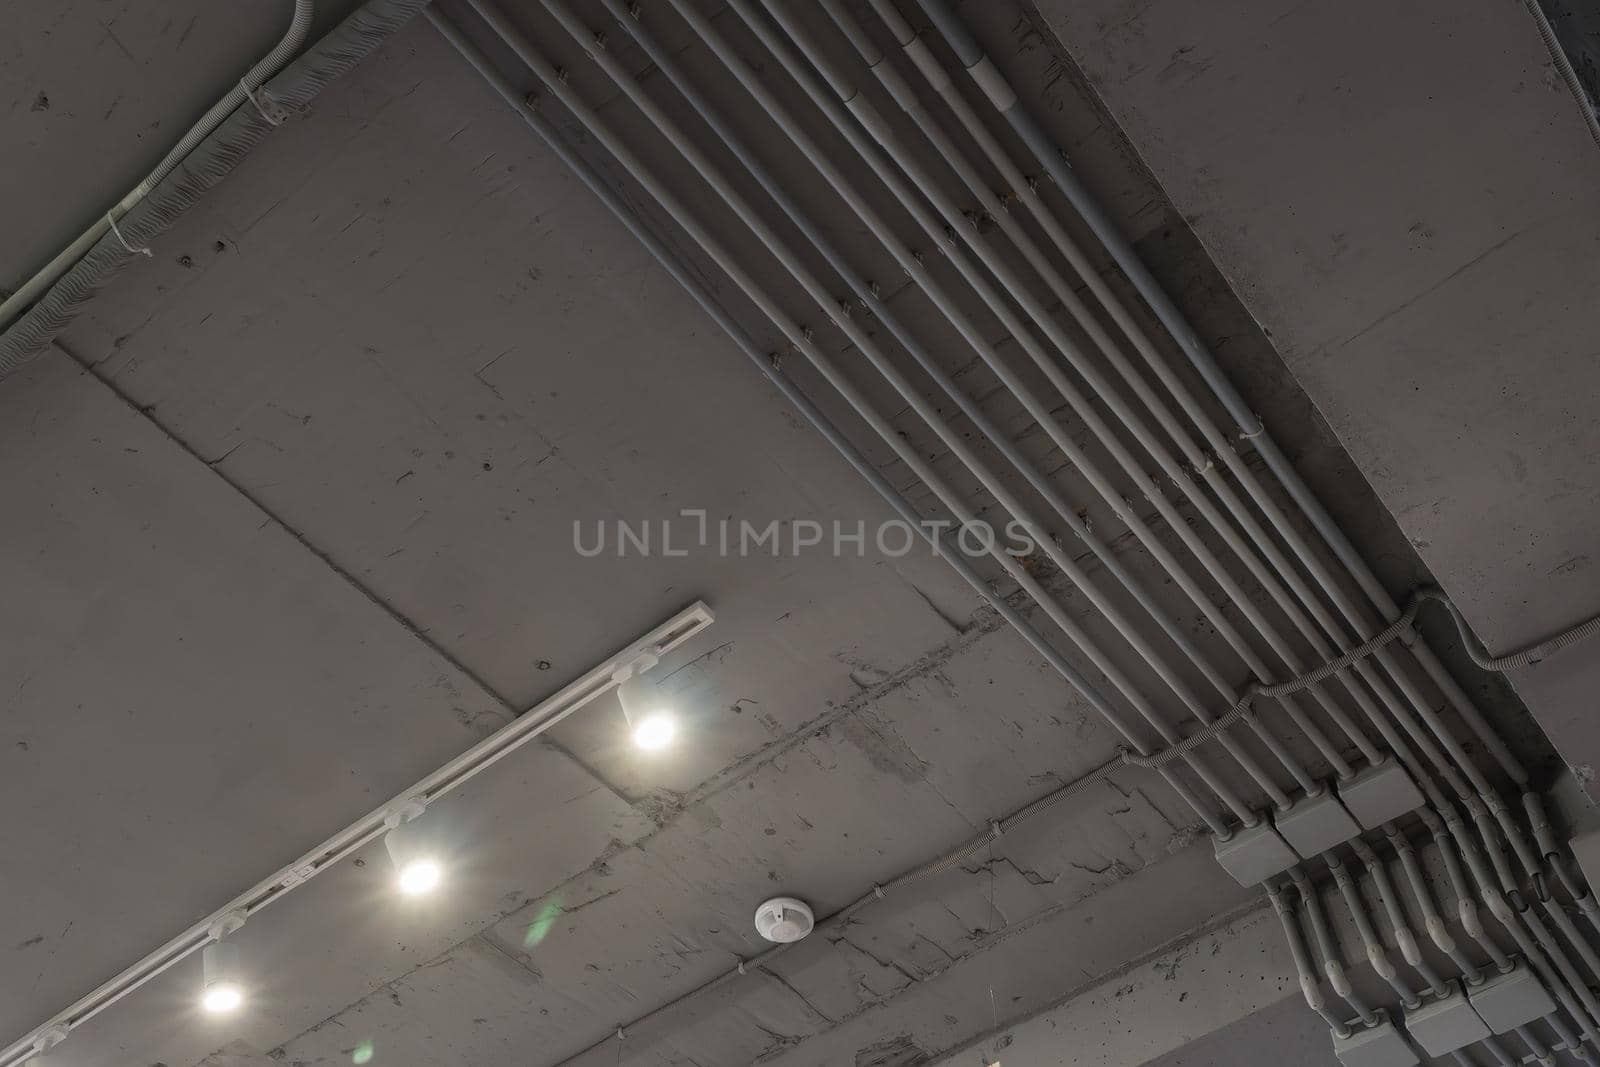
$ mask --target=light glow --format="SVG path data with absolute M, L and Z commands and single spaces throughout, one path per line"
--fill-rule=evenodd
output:
M 398 885 L 402 893 L 411 896 L 417 896 L 430 892 L 438 886 L 442 879 L 442 871 L 438 864 L 430 860 L 422 859 L 407 863 L 399 874 Z
M 213 1014 L 225 1014 L 236 1010 L 243 1002 L 243 991 L 235 984 L 228 982 L 220 982 L 206 986 L 201 999 L 201 1005 L 206 1012 Z
M 652 751 L 664 748 L 674 739 L 676 732 L 676 722 L 668 713 L 658 712 L 649 715 L 640 721 L 633 731 L 633 740 L 636 746 L 645 750 Z

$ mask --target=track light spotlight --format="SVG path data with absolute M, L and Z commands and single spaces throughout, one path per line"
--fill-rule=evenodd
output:
M 617 684 L 617 696 L 636 747 L 649 751 L 662 749 L 671 743 L 677 732 L 676 720 L 669 708 L 662 703 L 654 687 L 644 679 L 643 674 L 659 662 L 658 656 L 646 651 L 613 673 L 613 679 Z
M 202 957 L 203 981 L 200 1005 L 208 1014 L 228 1014 L 240 1007 L 244 998 L 243 988 L 239 980 L 240 970 L 240 958 L 238 945 L 226 942 L 218 942 L 205 946 Z
M 202 1009 L 211 1014 L 225 1014 L 234 1011 L 244 1002 L 244 991 L 241 979 L 240 952 L 237 944 L 227 941 L 227 937 L 243 927 L 245 920 L 243 912 L 237 911 L 225 915 L 212 924 L 209 931 L 211 942 L 204 948 L 202 956 L 202 988 L 200 1002 Z
M 413 799 L 390 813 L 385 820 L 388 829 L 384 842 L 397 876 L 397 887 L 406 896 L 422 896 L 432 891 L 443 881 L 443 869 L 428 834 L 417 821 L 425 809 L 421 799 Z

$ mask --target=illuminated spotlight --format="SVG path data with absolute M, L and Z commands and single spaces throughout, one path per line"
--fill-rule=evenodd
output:
M 430 841 L 424 829 L 417 821 L 425 809 L 422 800 L 412 799 L 388 814 L 385 820 L 388 829 L 384 842 L 397 876 L 397 886 L 402 893 L 409 896 L 420 896 L 435 890 L 443 879 L 443 869 L 433 852 Z
M 637 747 L 647 750 L 655 750 L 663 748 L 672 741 L 676 733 L 676 722 L 670 715 L 663 712 L 656 712 L 641 720 L 633 731 L 632 738 Z
M 677 732 L 676 720 L 670 710 L 663 705 L 653 686 L 646 682 L 643 675 L 660 661 L 654 653 L 645 652 L 613 672 L 613 681 L 617 683 L 617 696 L 635 746 L 646 751 L 660 750 L 670 744 Z
M 228 1014 L 238 1009 L 243 1004 L 244 994 L 240 979 L 239 949 L 236 944 L 219 939 L 204 948 L 202 959 L 203 981 L 200 1005 L 209 1014 Z

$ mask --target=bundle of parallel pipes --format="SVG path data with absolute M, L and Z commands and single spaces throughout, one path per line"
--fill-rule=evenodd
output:
M 563 0 L 541 0 L 548 39 L 536 39 L 487 0 L 466 0 L 476 19 L 428 12 L 434 25 L 664 265 L 744 353 L 907 522 L 926 517 L 718 299 L 679 251 L 682 235 L 810 368 L 804 372 L 850 410 L 853 430 L 896 458 L 957 527 L 978 522 L 979 508 L 871 398 L 891 393 L 984 493 L 984 512 L 1044 533 L 1037 542 L 1059 582 L 993 544 L 982 567 L 953 547 L 940 554 L 1163 778 L 1212 833 L 1218 861 L 1242 884 L 1263 886 L 1282 920 L 1308 1003 L 1326 1018 L 1347 1067 L 1396 1067 L 1446 1055 L 1462 1063 L 1591 1060 L 1600 1044 L 1599 906 L 1553 831 L 1528 773 L 1311 491 L 1170 298 L 946 0 L 917 0 L 932 33 L 919 34 L 892 0 L 871 0 L 871 30 L 840 1 L 728 0 L 733 17 L 712 21 L 693 0 L 661 0 L 647 8 L 600 0 L 587 23 Z M 902 270 L 937 322 L 917 330 L 799 202 L 796 172 L 777 173 L 752 147 L 779 135 L 848 214 Z M 958 378 L 935 335 L 981 365 L 1160 571 L 1159 584 L 1142 578 L 1084 518 L 1085 509 Z M 672 239 L 639 214 L 540 110 L 546 94 L 670 221 Z M 664 46 L 666 32 L 684 36 L 760 110 L 761 131 L 743 133 L 677 51 Z M 621 132 L 574 83 L 591 80 L 620 95 L 653 132 L 647 148 Z M 689 198 L 645 160 L 665 143 L 707 195 Z M 1154 587 L 1171 583 L 1216 637 L 1197 641 Z M 611 42 L 638 49 L 669 87 L 648 91 Z M 509 77 L 472 41 L 489 32 L 524 66 Z M 799 292 L 839 334 L 826 340 L 790 312 Z M 547 52 L 577 46 L 598 70 L 573 79 Z M 1094 634 L 1061 595 L 1068 587 L 1097 613 Z M 1094 561 L 1068 551 L 1050 531 L 1070 533 Z M 638 1039 L 660 1011 L 618 1030 Z M 1121 271 L 1114 285 L 1095 266 L 1102 256 Z M 1487 768 L 1470 757 L 1458 727 L 1486 757 Z M 829 352 L 835 339 L 851 346 L 848 362 Z M 943 265 L 915 250 L 917 241 L 939 250 Z M 954 404 L 971 431 L 944 414 Z M 541 97 L 523 93 L 530 73 Z

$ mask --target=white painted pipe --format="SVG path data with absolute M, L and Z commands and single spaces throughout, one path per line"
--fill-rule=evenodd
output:
M 838 300 L 731 184 L 723 173 L 664 111 L 561 0 L 542 0 L 545 7 L 758 239 L 875 368 L 1006 511 L 1034 533 L 1045 554 L 1091 602 L 1187 708 L 1205 724 L 1212 720 L 1203 702 L 1051 536 L 923 396 L 897 369 L 873 338 L 848 315 L 838 311 Z M 965 524 L 974 521 L 952 489 L 942 485 L 913 449 L 879 418 L 878 433 Z M 1282 810 L 1289 807 L 1288 797 L 1251 755 L 1225 734 L 1217 739 Z M 1159 731 L 1160 712 L 1129 683 L 1125 685 L 1105 667 L 1112 661 L 1090 645 L 1086 636 L 1073 639 Z M 1023 566 L 1002 549 L 992 554 L 1019 583 L 1034 581 Z M 876 420 L 863 409 L 870 406 L 864 395 L 839 389 L 870 424 Z M 837 389 L 844 376 L 838 368 L 813 361 Z M 1025 587 L 1049 612 L 1049 594 L 1036 583 Z M 1170 744 L 1178 737 L 1163 735 Z
M 533 106 L 452 23 L 432 8 L 427 13 L 430 23 L 585 185 L 622 223 L 788 401 L 903 520 L 921 532 L 931 545 L 942 552 L 949 565 L 979 594 L 988 597 L 992 608 L 1062 677 L 1098 709 L 1106 698 L 1004 598 L 995 596 L 984 581 L 953 545 L 943 545 L 925 530 L 918 512 L 774 363 L 712 297 L 708 291 L 592 167 L 567 144 Z M 1223 820 L 1177 775 L 1167 775 L 1168 783 L 1220 840 L 1230 835 Z
M 1095 479 L 1095 466 L 1019 378 L 1010 372 L 977 325 L 963 312 L 912 250 L 904 246 L 816 143 L 728 45 L 707 19 L 683 0 L 672 0 L 673 6 L 868 227 L 970 345 L 997 374 L 1074 465 Z M 1128 576 L 1112 554 L 1103 550 L 1072 509 L 1039 475 L 914 339 L 905 335 L 890 310 L 874 300 L 868 283 L 857 280 L 863 301 L 871 306 L 922 368 L 951 396 L 991 443 L 1017 467 L 1141 604 L 1232 705 L 1238 695 Z M 695 105 L 773 197 L 844 278 L 853 273 L 832 253 L 810 222 L 726 128 L 703 104 Z M 1270 730 L 1252 717 L 1250 724 L 1258 736 L 1309 794 L 1321 790 Z M 675 63 L 659 47 L 653 47 L 634 19 L 623 23 L 642 42 L 658 67 L 687 93 L 695 92 L 680 75 L 674 76 Z M 1169 568 L 1178 584 L 1203 611 L 1216 612 L 1212 602 L 1173 559 Z M 1133 529 L 1160 551 L 1164 551 L 1137 519 Z M 1105 482 L 1100 491 L 1116 504 L 1122 500 Z M 1232 631 L 1225 621 L 1219 629 L 1226 636 Z M 617 7 L 617 0 L 606 0 L 608 7 Z
M 602 145 L 649 193 L 756 306 L 823 375 L 920 480 L 931 488 L 962 525 L 975 524 L 976 515 L 901 438 L 816 344 L 810 331 L 791 318 L 767 293 L 709 229 L 671 191 L 667 189 L 610 128 L 568 85 L 556 70 L 498 10 L 483 0 L 470 0 L 475 11 Z M 1055 624 L 1125 696 L 1169 745 L 1179 740 L 1175 732 L 1116 665 L 1104 656 L 1077 624 L 1012 557 L 996 546 L 989 554 L 1034 598 Z M 1186 762 L 1243 822 L 1252 823 L 1258 819 L 1203 759 L 1190 755 Z M 1134 745 L 1148 752 L 1145 740 L 1123 720 L 1115 708 L 1107 704 L 1097 709 Z M 825 309 L 842 328 L 849 322 L 835 306 Z
M 1388 648 L 1380 651 L 1377 658 L 1404 693 L 1409 705 L 1399 702 L 1375 677 L 1365 662 L 1357 668 L 1374 688 L 1477 819 L 1477 807 L 1458 771 L 1465 774 L 1477 799 L 1493 817 L 1527 875 L 1535 879 L 1542 877 L 1541 865 L 1509 809 L 1468 756 L 1432 706 Z M 1092 319 L 1075 301 L 1075 295 L 1028 237 L 1017 228 L 1005 210 L 955 148 L 837 0 L 821 0 L 823 6 L 904 109 L 993 216 L 1061 300 L 1078 313 L 1093 336 Z M 1102 345 L 1106 355 L 1176 441 L 1186 443 L 1194 458 L 1194 446 L 1144 381 L 1108 340 Z M 946 99 L 959 101 L 955 105 L 980 143 L 990 147 L 997 163 L 1006 157 L 993 138 L 986 135 L 926 49 L 912 49 L 913 60 Z M 1212 423 L 1151 347 L 1142 349 L 1158 373 L 1203 430 L 1207 429 L 1224 456 L 1232 454 Z M 1565 914 L 1546 907 L 1553 921 L 1574 946 L 1593 976 L 1600 980 L 1600 959 L 1585 941 L 1567 932 L 1571 925 Z M 1148 442 L 1149 434 L 1125 406 L 1114 401 L 1115 392 L 1109 385 L 1096 383 L 1091 373 L 1074 362 L 1140 440 Z M 1317 572 L 1325 577 L 1324 586 L 1353 625 L 1361 627 L 1365 619 L 1323 568 Z M 914 40 L 910 30 L 886 0 L 873 0 L 874 7 L 889 20 L 891 29 L 903 45 Z M 1499 755 L 1506 748 L 1470 706 L 1462 713 L 1475 730 L 1489 734 L 1485 744 Z M 1175 478 L 1221 533 L 1226 529 L 1208 510 L 1206 501 L 1192 491 L 1192 483 Z M 1308 601 L 1330 635 L 1342 636 L 1342 631 L 1328 618 L 1313 596 Z M 1506 891 L 1516 896 L 1515 882 L 1501 866 L 1500 873 Z M 1245 483 L 1250 485 L 1254 475 L 1240 463 L 1232 465 Z M 1076 250 L 1058 226 L 1052 231 L 1062 236 L 1071 259 Z M 1150 449 L 1171 475 L 1171 458 Z M 1294 570 L 1278 555 L 1279 572 L 1292 576 Z M 1030 306 L 1029 311 L 1049 335 L 1049 326 Z M 1272 554 L 1278 552 L 1268 539 L 1257 540 Z M 1505 765 L 1514 777 L 1519 769 L 1514 760 Z M 1242 504 L 1234 500 L 1236 516 L 1245 514 Z M 1094 273 L 1078 253 L 1086 274 Z M 1254 557 L 1241 552 L 1241 557 L 1249 565 Z M 1315 629 L 1301 628 L 1316 641 Z M 1063 353 L 1072 358 L 1072 349 L 1063 347 Z M 969 236 L 967 242 L 977 248 L 975 239 Z M 1441 745 L 1451 759 L 1438 752 Z M 1499 862 L 1497 849 L 1490 852 Z M 1021 176 L 1012 168 L 1012 178 Z M 1315 554 L 1307 552 L 1308 562 Z
M 1053 144 L 1001 73 L 969 33 L 948 0 L 918 0 L 979 87 L 1008 122 L 1122 270 L 1237 425 L 1241 439 L 1249 442 L 1385 620 L 1396 619 L 1401 610 L 1247 405 L 1187 320 L 1142 262 L 1132 246 L 1073 173 L 1062 150 Z M 1528 782 L 1527 772 L 1427 645 L 1419 641 L 1413 650 L 1422 667 L 1518 786 Z M 1297 555 L 1331 595 L 1343 596 L 1324 564 L 1252 477 L 1244 485 Z M 1369 614 L 1352 605 L 1347 606 L 1362 622 L 1357 633 L 1368 636 L 1373 630 Z M 1157 375 L 1165 373 L 1157 360 Z
M 151 172 L 110 209 L 0 304 L 0 332 L 24 312 L 59 278 L 89 251 L 111 228 L 113 224 L 136 205 L 169 174 L 232 112 L 246 103 L 249 96 L 293 57 L 303 43 L 310 27 L 313 11 L 312 0 L 294 0 L 290 21 L 282 38 L 231 86 L 202 117 L 193 124 Z

